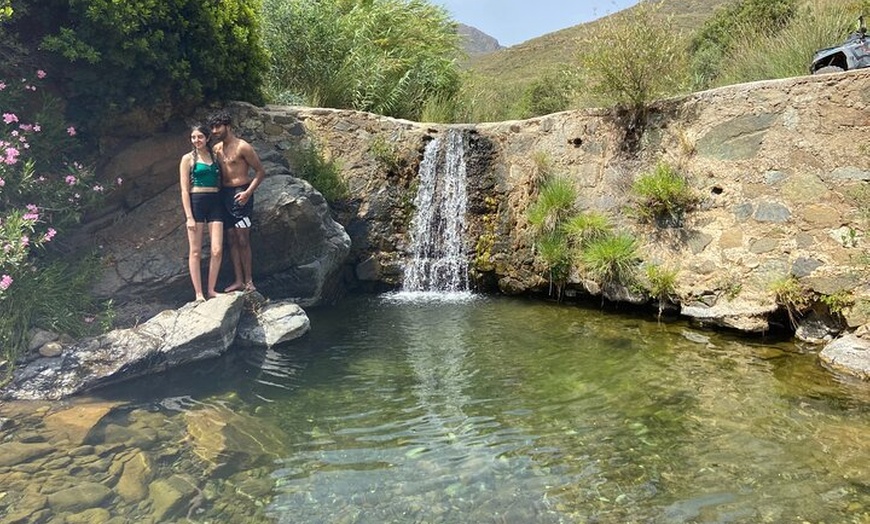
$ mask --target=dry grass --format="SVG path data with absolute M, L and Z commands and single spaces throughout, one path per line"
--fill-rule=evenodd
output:
M 541 36 L 518 45 L 476 58 L 469 62 L 469 67 L 475 75 L 482 78 L 481 85 L 491 86 L 502 93 L 520 93 L 535 80 L 546 75 L 555 73 L 565 66 L 576 65 L 576 54 L 578 42 L 583 40 L 601 23 L 601 19 L 587 23 L 581 24 Z M 713 13 L 715 9 L 734 0 L 662 0 L 663 4 L 658 12 L 663 16 L 672 16 L 674 26 L 679 30 L 692 31 L 700 27 Z M 634 7 L 610 15 L 606 17 L 625 18 L 631 17 Z

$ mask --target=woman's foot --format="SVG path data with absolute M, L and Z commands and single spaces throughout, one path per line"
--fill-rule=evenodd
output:
M 211 299 L 216 298 L 222 295 L 224 293 L 219 293 L 215 291 L 213 291 L 208 293 L 208 297 L 206 298 Z
M 204 302 L 206 300 L 204 296 L 202 295 L 196 295 L 195 302 L 198 303 Z
M 243 290 L 245 289 L 245 284 L 242 282 L 233 282 L 231 285 L 226 288 L 225 288 L 224 292 L 228 293 L 231 292 Z
M 256 287 L 254 286 L 253 282 L 247 282 L 244 287 L 244 291 L 247 293 L 256 291 Z

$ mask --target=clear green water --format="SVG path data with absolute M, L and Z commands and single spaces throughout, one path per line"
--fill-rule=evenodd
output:
M 102 395 L 189 411 L 216 401 L 275 426 L 283 432 L 283 447 L 266 469 L 274 487 L 261 501 L 266 516 L 280 523 L 447 523 L 870 522 L 870 393 L 866 384 L 844 383 L 818 366 L 816 355 L 796 351 L 793 343 L 749 339 L 583 308 L 495 297 L 455 302 L 416 302 L 378 296 L 353 298 L 336 307 L 309 311 L 313 330 L 302 339 L 279 351 L 236 353 L 201 373 L 176 372 L 107 391 Z

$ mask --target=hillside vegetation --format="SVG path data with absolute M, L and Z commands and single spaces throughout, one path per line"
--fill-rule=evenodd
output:
M 469 69 L 483 78 L 489 78 L 509 87 L 524 87 L 536 78 L 546 73 L 557 71 L 564 65 L 573 63 L 576 59 L 577 43 L 603 23 L 608 18 L 629 22 L 636 7 L 633 7 L 587 23 L 580 24 L 538 37 L 505 49 L 474 58 L 469 64 Z M 696 31 L 705 21 L 711 17 L 715 9 L 735 0 L 666 0 L 658 14 L 664 17 L 673 15 L 673 24 L 676 29 L 688 32 Z
M 662 0 L 658 2 L 648 1 L 588 23 L 582 24 L 536 38 L 516 46 L 475 58 L 469 62 L 462 91 L 464 114 L 456 115 L 459 121 L 489 121 L 525 118 L 573 108 L 596 106 L 626 106 L 626 93 L 619 93 L 621 78 L 630 78 L 642 92 L 629 95 L 633 105 L 645 98 L 669 96 L 730 84 L 806 74 L 814 50 L 839 43 L 854 28 L 859 14 L 870 13 L 870 0 Z M 647 69 L 650 62 L 661 69 Z M 655 78 L 661 74 L 671 77 L 666 79 Z

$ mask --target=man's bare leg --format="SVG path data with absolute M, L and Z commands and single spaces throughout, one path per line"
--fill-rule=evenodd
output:
M 224 292 L 230 292 L 242 290 L 245 288 L 245 281 L 243 280 L 242 265 L 240 254 L 240 250 L 238 234 L 240 230 L 234 227 L 231 227 L 228 233 L 228 238 L 230 246 L 230 257 L 233 265 L 234 273 L 234 282 L 226 288 Z
M 245 291 L 252 291 L 256 290 L 253 284 L 252 259 L 252 251 L 250 241 L 250 228 L 238 228 L 236 238 L 238 247 L 241 273 Z
M 223 245 L 223 229 L 224 227 L 222 222 L 212 222 L 208 224 L 210 240 L 210 255 L 208 279 L 208 298 L 213 298 L 219 295 L 215 289 L 222 261 Z

